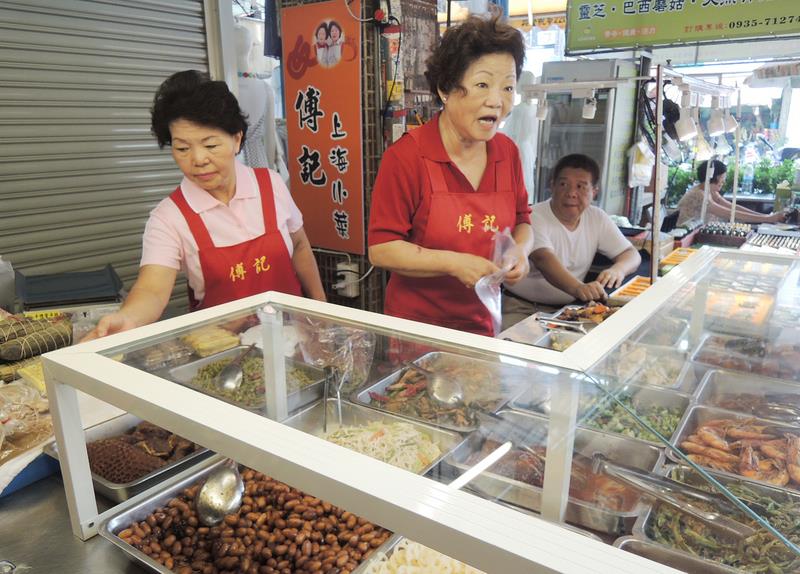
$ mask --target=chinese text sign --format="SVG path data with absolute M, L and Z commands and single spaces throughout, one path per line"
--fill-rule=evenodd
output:
M 313 246 L 359 254 L 364 254 L 364 227 L 361 106 L 361 36 L 360 23 L 350 16 L 345 2 L 331 1 L 284 8 L 281 13 L 283 48 L 285 59 L 284 89 L 287 112 L 288 154 L 291 193 L 303 215 L 305 230 Z M 360 13 L 360 0 L 353 0 L 348 6 L 355 15 Z
M 606 49 L 616 49 L 677 44 L 689 44 L 748 38 L 759 38 L 800 34 L 800 0 L 569 0 L 567 11 L 567 52 L 572 53 Z

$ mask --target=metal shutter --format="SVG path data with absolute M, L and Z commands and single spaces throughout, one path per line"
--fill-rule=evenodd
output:
M 24 273 L 34 274 L 92 270 L 111 262 L 129 290 L 138 271 L 142 233 L 149 211 L 178 184 L 181 178 L 168 150 L 160 151 L 149 132 L 149 109 L 155 89 L 169 74 L 182 69 L 209 69 L 203 0 L 122 0 L 104 1 L 82 0 L 0 0 L 0 254 Z M 175 289 L 168 313 L 182 312 L 186 307 L 185 280 Z

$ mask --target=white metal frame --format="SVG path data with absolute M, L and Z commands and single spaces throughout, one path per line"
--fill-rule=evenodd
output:
M 563 353 L 271 292 L 266 293 L 50 353 L 42 357 L 74 535 L 86 539 L 96 534 L 98 525 L 110 512 L 98 514 L 76 401 L 76 388 L 285 482 L 363 516 L 397 532 L 411 535 L 415 540 L 489 572 L 673 572 L 670 569 L 534 518 L 369 458 L 103 356 L 102 352 L 270 303 L 350 323 L 357 323 L 500 355 L 504 361 L 528 360 L 565 369 L 587 370 L 648 319 L 659 306 L 712 261 L 718 251 L 706 247 Z M 565 415 L 551 417 L 546 486 L 546 511 L 558 518 L 566 500 L 572 441 L 576 398 L 575 390 L 562 394 Z M 749 253 L 747 259 L 769 259 Z

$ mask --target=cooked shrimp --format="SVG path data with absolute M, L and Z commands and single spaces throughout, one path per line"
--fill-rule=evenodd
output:
M 697 454 L 720 461 L 725 462 L 735 463 L 740 460 L 737 456 L 722 450 L 688 441 L 683 441 L 680 445 L 683 449 L 690 453 Z
M 786 437 L 788 442 L 786 462 L 787 460 L 787 468 L 790 478 L 796 483 L 800 483 L 800 437 L 792 434 L 787 434 Z
M 770 458 L 785 461 L 787 457 L 787 443 L 786 439 L 775 439 L 752 446 L 757 446 L 761 452 Z
M 699 465 L 708 467 L 714 470 L 730 472 L 735 472 L 735 467 L 733 463 L 724 462 L 704 456 L 696 454 L 690 454 L 686 457 L 693 462 Z
M 750 445 L 746 445 L 742 450 L 739 466 L 739 473 L 744 477 L 756 480 L 763 481 L 779 486 L 784 486 L 788 483 L 790 478 L 785 465 L 781 461 L 772 459 L 760 460 L 757 454 Z
M 725 451 L 730 451 L 731 449 L 729 444 L 725 439 L 725 429 L 721 429 L 716 427 L 702 426 L 697 429 L 696 434 L 702 441 L 705 444 L 714 448 Z

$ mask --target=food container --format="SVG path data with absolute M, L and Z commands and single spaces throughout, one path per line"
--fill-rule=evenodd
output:
M 435 426 L 399 417 L 385 411 L 381 411 L 349 402 L 330 398 L 327 402 L 328 407 L 327 420 L 329 433 L 342 426 L 359 426 L 368 424 L 372 422 L 392 423 L 401 422 L 412 425 L 415 429 L 429 436 L 434 443 L 438 446 L 441 452 L 440 456 L 418 474 L 425 474 L 434 467 L 459 444 L 464 440 L 460 434 L 444 430 Z M 283 424 L 318 437 L 323 437 L 323 402 L 318 402 L 285 420 Z
M 600 379 L 609 378 L 615 379 L 623 383 L 632 383 L 643 386 L 653 386 L 675 390 L 681 388 L 689 393 L 693 388 L 688 389 L 683 387 L 688 386 L 685 377 L 688 359 L 688 354 L 673 347 L 664 347 L 635 342 L 624 342 L 588 371 L 590 375 Z
M 672 443 L 680 448 L 680 444 L 689 436 L 695 433 L 698 428 L 709 421 L 723 419 L 745 422 L 750 425 L 760 425 L 774 430 L 770 434 L 778 438 L 784 437 L 785 433 L 798 434 L 799 428 L 775 422 L 728 410 L 694 405 L 686 412 Z M 737 479 L 760 484 L 769 484 L 767 481 L 744 477 L 738 474 L 739 461 L 731 461 L 730 467 L 727 471 L 720 466 L 714 469 L 718 474 Z M 672 450 L 667 449 L 668 457 L 675 462 L 683 462 Z M 784 488 L 795 491 L 800 489 L 800 485 L 796 485 L 790 481 Z M 740 439 L 736 436 L 732 436 L 730 430 L 726 430 L 726 439 L 732 442 Z M 738 456 L 739 450 L 731 451 L 733 456 Z M 762 456 L 763 461 L 768 457 Z
M 800 380 L 800 351 L 789 335 L 782 340 L 768 342 L 764 339 L 711 334 L 703 338 L 692 357 L 692 361 L 710 368 L 737 371 L 768 377 L 795 381 Z
M 574 321 L 575 319 L 571 318 L 573 313 L 578 312 L 584 309 L 587 305 L 566 305 L 554 313 L 548 318 L 570 321 Z M 613 313 L 603 316 L 598 322 L 588 319 L 582 319 L 583 323 L 586 330 L 589 331 L 595 327 Z M 545 315 L 541 315 L 545 320 L 549 317 Z M 615 311 L 618 308 L 612 307 L 610 308 Z
M 667 550 L 672 553 L 684 556 L 701 564 L 703 569 L 694 571 L 703 572 L 740 572 L 745 570 L 721 563 L 710 557 L 702 557 L 672 546 L 663 541 L 656 540 L 651 537 L 654 528 L 658 504 L 645 508 L 633 528 L 633 534 L 637 539 L 644 540 Z M 800 496 L 782 489 L 754 483 L 726 476 L 724 473 L 710 472 L 713 477 L 727 487 L 738 484 L 744 486 L 754 494 L 775 501 L 777 507 L 783 506 L 788 503 L 800 504 Z M 669 478 L 693 486 L 706 489 L 707 483 L 702 477 L 688 466 L 668 465 L 664 469 L 665 475 Z M 714 532 L 713 536 L 717 542 L 724 542 L 719 533 Z M 759 551 L 763 548 L 755 541 L 754 545 Z
M 538 340 L 534 344 L 535 346 L 542 347 L 558 351 L 564 351 L 583 337 L 581 333 L 574 332 L 563 330 L 554 329 L 547 332 Z
M 200 463 L 182 475 L 173 477 L 143 499 L 131 500 L 120 505 L 114 509 L 112 515 L 99 526 L 99 534 L 123 551 L 131 561 L 152 572 L 163 574 L 173 574 L 173 572 L 144 553 L 121 539 L 118 534 L 132 523 L 141 521 L 158 508 L 167 504 L 169 500 L 178 495 L 185 489 L 203 480 L 212 472 L 226 463 L 226 458 L 217 455 Z M 377 548 L 375 553 L 384 551 L 395 537 L 390 537 L 383 545 Z M 361 563 L 352 574 L 363 574 L 365 570 L 365 563 Z
M 674 427 L 673 431 L 665 436 L 668 440 L 673 438 L 683 416 L 691 403 L 691 397 L 686 394 L 666 389 L 628 384 L 608 390 L 617 396 L 629 396 L 635 412 L 646 419 L 648 411 L 654 408 L 668 409 L 675 412 Z M 628 415 L 622 422 L 626 430 L 622 432 L 616 432 L 611 424 L 607 424 L 602 428 L 597 427 L 600 417 L 615 407 L 621 412 L 621 407 L 594 385 L 588 382 L 586 390 L 581 392 L 592 396 L 591 407 L 586 409 L 580 416 L 579 424 L 584 427 L 609 433 L 647 441 L 658 446 L 664 445 L 654 436 L 648 439 L 646 429 Z
M 759 336 L 764 334 L 771 316 L 774 304 L 774 297 L 770 295 L 761 293 L 746 293 L 715 289 L 710 287 L 706 297 L 706 302 L 704 326 L 706 330 L 734 335 Z
M 637 275 L 614 291 L 609 296 L 610 299 L 617 299 L 630 300 L 639 295 L 649 288 L 651 281 L 649 277 L 641 276 Z
M 649 345 L 677 348 L 682 351 L 685 351 L 688 344 L 687 338 L 688 334 L 688 322 L 684 320 L 670 317 L 659 317 L 653 325 L 649 325 L 637 335 L 634 335 L 634 341 Z
M 187 468 L 211 456 L 213 452 L 204 448 L 200 448 L 187 456 L 164 466 L 133 481 L 124 484 L 112 482 L 92 472 L 93 485 L 96 492 L 115 502 L 122 502 L 178 473 Z M 143 420 L 129 414 L 124 414 L 86 429 L 85 438 L 87 443 L 124 434 Z M 44 447 L 44 452 L 53 458 L 58 459 L 58 447 L 54 441 Z
M 656 543 L 649 540 L 645 540 L 632 536 L 624 536 L 614 541 L 614 546 L 626 551 L 690 574 L 734 574 L 741 571 L 700 558 L 685 553 Z
M 706 374 L 695 396 L 696 404 L 721 408 L 754 415 L 780 423 L 790 423 L 793 421 L 777 416 L 771 416 L 769 409 L 760 409 L 755 404 L 751 406 L 744 403 L 739 407 L 721 404 L 722 400 L 733 398 L 732 396 L 745 394 L 760 397 L 765 397 L 769 395 L 787 395 L 785 402 L 797 405 L 800 411 L 800 386 L 783 380 L 758 377 L 721 370 L 710 370 Z
M 511 400 L 508 405 L 512 409 L 524 411 L 532 413 L 541 414 L 546 416 L 550 410 L 550 399 L 552 386 L 561 383 L 570 382 L 575 373 L 565 371 L 555 374 L 552 372 L 546 372 L 538 367 L 533 367 L 532 371 L 535 373 L 526 384 L 524 390 Z
M 579 428 L 575 436 L 575 451 L 589 458 L 596 452 L 604 454 L 609 460 L 622 462 L 650 472 L 660 465 L 662 460 L 662 450 L 646 442 L 628 439 L 620 436 Z M 571 495 L 566 510 L 565 521 L 595 531 L 617 534 L 629 531 L 639 514 L 641 503 L 634 504 L 629 510 L 617 511 L 603 508 L 594 503 L 576 499 Z M 535 511 L 541 508 L 541 488 L 493 472 L 491 467 L 470 482 L 488 495 L 508 503 Z M 497 414 L 515 424 L 516 428 L 528 431 L 527 437 L 517 437 L 517 441 L 533 447 L 547 444 L 548 421 L 544 418 L 511 410 L 503 410 Z M 472 434 L 442 462 L 443 473 L 449 468 L 452 475 L 461 474 L 471 467 L 466 462 L 473 453 L 480 452 L 484 442 L 491 434 L 493 425 L 487 425 L 479 431 Z
M 474 374 L 488 371 L 499 378 L 500 386 L 496 398 L 483 401 L 483 408 L 491 412 L 495 412 L 505 405 L 519 390 L 523 384 L 529 384 L 530 377 L 534 376 L 537 371 L 530 368 L 491 362 L 444 352 L 430 352 L 415 360 L 414 363 L 429 370 L 436 371 L 438 365 L 457 365 L 466 372 Z M 372 403 L 370 393 L 384 394 L 386 388 L 400 379 L 406 370 L 402 369 L 393 373 L 376 383 L 371 384 L 357 391 L 352 398 L 353 402 L 369 406 L 382 411 L 386 410 Z M 470 432 L 478 429 L 476 424 L 457 425 L 449 420 L 428 420 L 422 417 L 388 411 L 395 415 L 413 420 L 417 420 L 443 428 L 459 432 Z M 464 402 L 476 401 L 476 396 L 471 396 L 470 391 L 464 380 L 460 380 L 464 394 Z M 435 408 L 440 408 L 430 399 Z
M 265 400 L 263 394 L 250 401 L 240 401 L 231 399 L 219 394 L 210 393 L 205 389 L 193 383 L 193 379 L 202 368 L 218 361 L 234 359 L 248 348 L 245 346 L 238 346 L 231 349 L 170 369 L 167 378 L 205 394 L 209 394 L 221 400 L 242 408 L 258 412 L 265 411 Z M 324 389 L 324 372 L 320 369 L 289 359 L 285 359 L 287 378 L 291 369 L 296 368 L 306 373 L 312 383 L 302 388 L 293 391 L 288 389 L 289 381 L 287 381 L 287 410 L 291 413 L 322 397 Z

